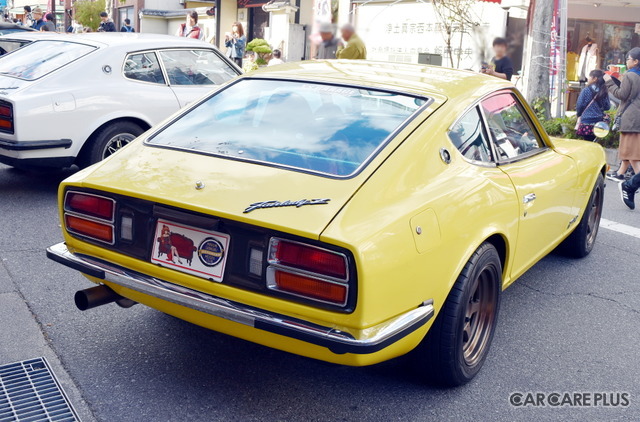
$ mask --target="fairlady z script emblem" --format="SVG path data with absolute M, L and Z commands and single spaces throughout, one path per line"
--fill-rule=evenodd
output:
M 273 208 L 286 207 L 294 207 L 298 208 L 307 205 L 317 205 L 328 204 L 330 199 L 304 199 L 296 201 L 287 200 L 282 202 L 273 200 L 253 203 L 244 210 L 244 213 L 248 213 L 257 209 Z

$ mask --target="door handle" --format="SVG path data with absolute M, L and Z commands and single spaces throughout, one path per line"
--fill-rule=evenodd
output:
M 536 194 L 534 193 L 529 193 L 523 197 L 523 204 L 528 204 L 536 200 Z

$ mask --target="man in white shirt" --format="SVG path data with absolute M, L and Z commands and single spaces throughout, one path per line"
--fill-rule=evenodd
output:
M 278 49 L 274 49 L 272 53 L 273 58 L 269 61 L 267 66 L 272 66 L 282 64 L 285 62 L 281 59 L 282 52 Z

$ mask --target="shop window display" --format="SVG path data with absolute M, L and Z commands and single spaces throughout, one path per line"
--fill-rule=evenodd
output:
M 580 81 L 583 69 L 586 75 L 593 69 L 611 70 L 617 72 L 624 73 L 625 55 L 633 46 L 640 44 L 640 37 L 635 31 L 635 23 L 593 21 L 585 20 L 569 19 L 568 26 L 567 80 L 572 81 Z M 616 68 L 610 69 L 611 65 Z

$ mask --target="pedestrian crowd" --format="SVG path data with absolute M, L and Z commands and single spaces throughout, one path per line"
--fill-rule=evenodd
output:
M 22 20 L 16 18 L 12 18 L 7 14 L 4 15 L 4 22 L 11 23 L 21 26 L 25 26 L 33 29 L 37 31 L 48 32 L 56 32 L 55 19 L 53 13 L 47 12 L 46 15 L 40 7 L 31 8 L 30 6 L 24 6 L 23 12 L 24 12 Z
M 356 33 L 354 26 L 351 24 L 346 24 L 341 27 L 341 38 L 337 37 L 334 32 L 334 26 L 330 23 L 322 23 L 319 27 L 320 42 L 317 44 L 315 55 L 313 55 L 313 59 L 340 59 L 363 60 L 367 58 L 367 52 L 366 47 L 363 41 Z
M 33 29 L 37 31 L 46 32 L 58 32 L 55 15 L 50 12 L 44 13 L 41 7 L 33 7 L 27 5 L 23 7 L 23 14 L 21 19 L 12 17 L 8 14 L 3 14 L 4 22 Z M 99 13 L 100 23 L 97 32 L 118 32 L 114 22 L 105 11 Z M 92 32 L 91 28 L 84 27 L 74 20 L 71 25 L 64 30 L 68 33 L 81 33 Z M 136 32 L 131 23 L 130 19 L 126 18 L 119 31 L 122 32 Z
M 582 140 L 595 141 L 594 127 L 601 122 L 608 124 L 611 130 L 619 132 L 619 142 L 618 155 L 621 163 L 618 169 L 607 173 L 607 178 L 618 183 L 620 196 L 625 205 L 631 209 L 635 209 L 635 195 L 640 186 L 640 47 L 634 47 L 628 53 L 626 59 L 626 72 L 619 79 L 600 69 L 591 70 L 586 76 L 586 85 L 580 92 L 576 106 L 578 121 L 576 125 L 576 133 Z M 612 99 L 619 104 L 612 122 L 607 112 L 612 106 Z
M 312 38 L 312 59 L 340 59 L 363 60 L 367 58 L 367 52 L 365 44 L 358 35 L 352 24 L 345 24 L 340 29 L 340 37 L 336 36 L 333 24 L 327 22 L 319 24 L 317 33 Z M 230 32 L 225 32 L 224 41 L 226 55 L 240 67 L 249 71 L 258 69 L 257 57 L 255 53 L 246 49 L 248 40 L 241 22 L 234 22 Z M 24 11 L 22 19 L 12 18 L 4 14 L 5 21 L 32 28 L 38 31 L 47 31 L 56 32 L 57 28 L 54 13 L 44 13 L 40 7 L 24 6 Z M 186 21 L 180 24 L 175 34 L 176 36 L 202 40 L 205 39 L 205 29 L 198 24 L 199 16 L 197 11 L 191 10 L 186 13 Z M 120 30 L 105 10 L 99 13 L 100 21 L 97 32 L 136 32 L 129 18 L 124 19 Z M 267 65 L 272 66 L 284 63 L 282 49 L 276 47 L 267 57 Z M 71 24 L 64 31 L 68 33 L 83 33 L 92 32 L 91 28 L 80 25 L 77 21 L 73 20 Z

